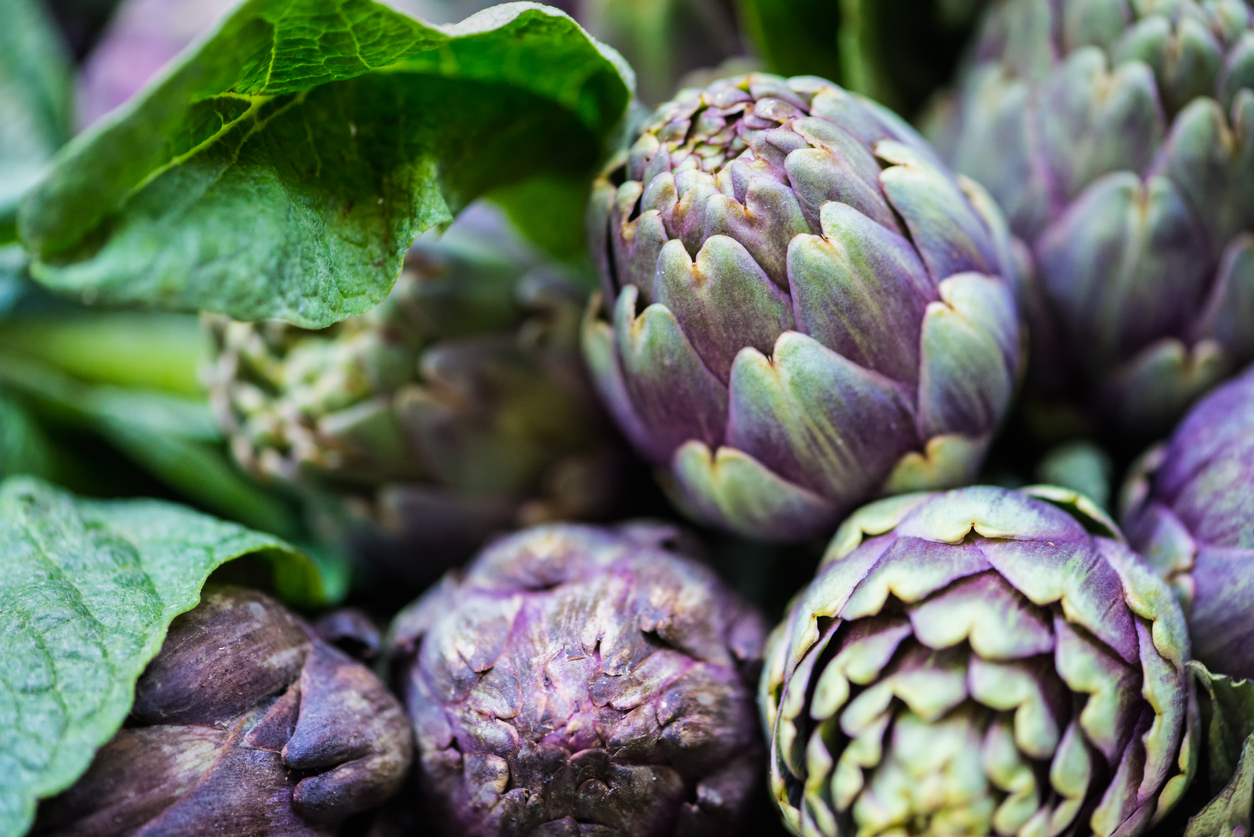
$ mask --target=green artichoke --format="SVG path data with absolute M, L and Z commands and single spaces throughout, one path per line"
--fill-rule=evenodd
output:
M 1195 770 L 1196 702 L 1188 670 L 1189 642 L 1181 609 L 1164 582 L 1126 546 L 1111 521 L 1078 494 L 1050 487 L 1017 491 L 973 486 L 941 494 L 917 494 L 879 501 L 856 512 L 839 529 L 814 582 L 795 599 L 785 620 L 769 638 L 759 701 L 769 736 L 771 788 L 789 828 L 803 835 L 1001 835 L 1141 835 L 1179 800 Z
M 429 556 L 462 559 L 493 531 L 547 520 L 596 516 L 607 510 L 616 487 L 620 457 L 585 377 L 578 350 L 579 317 L 587 294 L 556 270 L 533 262 L 499 238 L 498 218 L 474 211 L 438 241 L 421 240 L 408 256 L 405 269 L 387 299 L 370 312 L 316 332 L 277 322 L 246 323 L 208 317 L 217 355 L 206 376 L 214 404 L 239 464 L 259 478 L 309 488 L 344 498 L 355 513 Z
M 1071 403 L 1101 424 L 1150 437 L 1166 432 L 1193 400 L 1254 357 L 1254 9 L 1247 0 L 1173 0 L 1169 2 L 1002 0 L 990 10 L 955 93 L 932 114 L 930 135 L 955 169 L 981 182 L 1006 212 L 1012 229 L 1033 250 L 1037 275 L 1025 293 L 1033 343 L 1032 391 L 1043 401 Z
M 608 323 L 591 311 L 584 332 L 585 353 L 603 400 L 637 450 L 662 471 L 673 498 L 694 517 L 751 537 L 799 541 L 829 534 L 850 509 L 876 495 L 970 482 L 1012 398 L 1024 355 L 1011 282 L 1017 263 L 1000 213 L 977 185 L 953 177 L 914 131 L 885 109 L 816 77 L 781 78 L 760 73 L 686 91 L 652 115 L 625 160 L 595 186 L 589 225 L 611 315 Z

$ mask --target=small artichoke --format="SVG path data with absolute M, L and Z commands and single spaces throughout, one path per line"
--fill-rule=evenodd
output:
M 1013 232 L 1032 248 L 1037 273 L 1025 305 L 1033 339 L 1032 391 L 1045 402 L 1070 402 L 1101 424 L 1151 438 L 1167 431 L 1198 396 L 1254 358 L 1254 9 L 1248 0 L 1175 0 L 1168 2 L 1002 0 L 990 10 L 955 94 L 932 114 L 930 136 L 956 169 L 982 183 L 1005 211 Z
M 346 499 L 353 510 L 402 540 L 425 558 L 462 560 L 493 531 L 554 519 L 596 517 L 611 505 L 620 458 L 584 373 L 578 345 L 579 320 L 586 296 L 574 281 L 501 241 L 500 218 L 477 208 L 437 241 L 419 240 L 391 294 L 374 310 L 316 332 L 277 322 L 244 323 L 217 316 L 207 318 L 217 354 L 206 377 L 220 421 L 229 433 L 234 455 L 245 469 L 261 479 L 317 489 Z
M 207 589 L 198 607 L 174 619 L 162 649 L 137 683 L 134 705 L 126 726 L 98 752 L 89 770 L 72 788 L 42 804 L 32 835 L 179 837 L 210 835 L 298 837 L 335 834 L 346 816 L 380 805 L 401 787 L 412 761 L 412 736 L 401 706 L 375 674 L 317 638 L 313 629 L 270 598 L 250 590 L 222 587 Z
M 688 514 L 745 535 L 773 540 L 803 540 L 830 534 L 851 509 L 874 495 L 957 485 L 972 479 L 1011 400 L 1023 359 L 1019 321 L 1009 280 L 1017 265 L 999 212 L 976 185 L 953 177 L 917 135 L 889 111 L 818 78 L 751 75 L 685 91 L 653 114 L 623 163 L 597 184 L 589 217 L 593 250 L 599 259 L 611 320 L 589 319 L 584 332 L 585 353 L 604 401 L 640 454 L 664 471 L 669 490 Z
M 1154 448 L 1134 465 L 1122 496 L 1122 521 L 1130 543 L 1170 582 L 1183 603 L 1196 658 L 1214 671 L 1254 680 L 1254 507 L 1254 370 L 1253 366 L 1236 379 L 1215 390 L 1194 407 L 1167 443 Z
M 769 736 L 771 787 L 787 825 L 798 835 L 857 835 L 1141 835 L 1171 809 L 1186 788 L 1194 770 L 1196 703 L 1188 671 L 1189 642 L 1181 609 L 1162 580 L 1130 550 L 1103 514 L 1075 493 L 1048 487 L 1019 491 L 973 486 L 945 493 L 911 495 L 879 501 L 856 512 L 839 529 L 814 582 L 795 599 L 785 620 L 768 639 L 760 702 Z
M 668 548 L 676 532 L 660 525 L 636 524 L 614 529 L 554 523 L 496 541 L 462 572 L 454 573 L 395 618 L 392 633 L 402 696 L 413 720 L 419 750 L 418 777 L 445 833 L 478 837 L 501 835 L 640 837 L 719 835 L 734 831 L 752 790 L 758 787 L 762 749 L 753 706 L 753 684 L 759 672 L 765 626 L 758 615 L 729 591 L 709 568 Z

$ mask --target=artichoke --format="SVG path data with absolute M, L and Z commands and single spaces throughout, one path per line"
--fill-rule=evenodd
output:
M 401 693 L 415 725 L 419 779 L 445 833 L 478 837 L 505 835 L 660 837 L 664 835 L 720 835 L 734 828 L 751 792 L 758 787 L 762 749 L 753 706 L 753 683 L 759 671 L 765 626 L 758 615 L 729 591 L 709 568 L 671 550 L 674 529 L 640 523 L 612 529 L 556 523 L 514 535 L 492 544 L 463 571 L 453 574 L 396 617 L 392 630 Z
M 1254 680 L 1254 649 L 1250 641 L 1254 633 L 1254 370 L 1253 366 L 1236 379 L 1220 387 L 1197 404 L 1167 442 L 1152 449 L 1134 465 L 1122 495 L 1122 521 L 1130 543 L 1169 581 L 1184 606 L 1196 658 L 1214 671 Z
M 688 514 L 745 535 L 773 540 L 803 540 L 831 533 L 847 511 L 874 495 L 957 485 L 974 478 L 993 433 L 1008 409 L 1024 356 L 1011 283 L 1018 262 L 999 212 L 977 185 L 951 176 L 914 132 L 887 110 L 818 78 L 751 75 L 684 92 L 654 113 L 624 161 L 596 184 L 590 215 L 591 243 L 599 261 L 611 319 L 587 318 L 584 350 L 603 400 L 638 451 L 664 472 L 664 483 Z
M 769 736 L 771 787 L 787 825 L 797 834 L 824 835 L 1139 835 L 1164 816 L 1185 791 L 1194 769 L 1196 702 L 1188 672 L 1189 642 L 1181 609 L 1163 581 L 1127 547 L 1109 519 L 1078 494 L 1050 487 L 1014 491 L 982 486 L 886 499 L 862 508 L 840 526 L 814 582 L 795 599 L 785 620 L 768 639 L 760 702 Z
M 300 486 L 345 498 L 352 511 L 429 557 L 461 559 L 496 530 L 559 518 L 597 516 L 610 506 L 620 458 L 583 372 L 578 345 L 579 319 L 586 295 L 565 274 L 532 261 L 509 241 L 489 238 L 500 233 L 499 218 L 474 209 L 438 241 L 419 240 L 391 294 L 374 310 L 316 332 L 277 322 L 243 323 L 217 316 L 208 318 L 217 354 L 206 376 L 218 417 L 230 436 L 233 453 L 244 469 L 263 480 Z
M 1175 0 L 1167 2 L 1003 0 L 991 9 L 954 95 L 933 113 L 930 134 L 955 169 L 981 182 L 1006 212 L 1013 232 L 1031 246 L 1036 276 L 1025 290 L 1035 358 L 1031 390 L 1040 402 L 1073 404 L 1097 424 L 1151 438 L 1168 430 L 1193 400 L 1254 357 L 1254 9 L 1247 0 Z
M 72 788 L 42 804 L 32 835 L 144 835 L 275 835 L 307 837 L 336 834 L 346 816 L 380 805 L 401 787 L 412 760 L 412 737 L 401 706 L 374 674 L 316 637 L 313 629 L 268 597 L 239 587 L 208 588 L 197 608 L 174 619 L 162 649 L 139 680 L 128 724 L 98 752 L 88 772 Z

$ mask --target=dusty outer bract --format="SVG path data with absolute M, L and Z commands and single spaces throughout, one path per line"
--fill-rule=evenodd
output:
M 670 549 L 677 533 L 668 526 L 639 524 L 610 529 L 555 523 L 495 541 L 461 574 L 453 574 L 396 617 L 392 630 L 400 689 L 417 732 L 419 779 L 443 833 L 473 837 L 499 835 L 649 837 L 734 834 L 752 792 L 760 788 L 762 748 L 752 701 L 765 627 L 758 615 L 726 588 L 711 569 Z

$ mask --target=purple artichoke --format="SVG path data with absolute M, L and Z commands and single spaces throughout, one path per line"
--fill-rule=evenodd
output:
M 813 583 L 794 600 L 788 615 L 769 640 L 760 701 L 770 740 L 771 787 L 787 824 L 796 834 L 850 837 L 854 835 L 1142 835 L 1177 803 L 1195 771 L 1196 701 L 1188 669 L 1189 642 L 1181 609 L 1164 582 L 1125 545 L 1111 521 L 1079 494 L 1049 487 L 1019 491 L 973 486 L 945 493 L 890 498 L 864 507 L 842 524 Z
M 1122 496 L 1123 524 L 1131 544 L 1172 584 L 1184 606 L 1196 658 L 1215 671 L 1247 679 L 1254 678 L 1254 525 L 1254 370 L 1253 366 L 1239 377 L 1213 392 L 1195 406 L 1167 443 L 1152 450 L 1134 466 Z
M 1248 0 L 1174 0 L 1170 2 L 1002 0 L 991 8 L 954 96 L 936 110 L 929 134 L 956 169 L 982 183 L 1007 213 L 1012 230 L 1033 248 L 1037 273 L 1026 308 L 1033 341 L 1032 391 L 1043 400 L 1074 403 L 1099 422 L 1150 438 L 1168 430 L 1198 396 L 1254 358 L 1254 9 Z
M 401 706 L 374 674 L 315 636 L 314 630 L 267 596 L 248 590 L 227 587 L 207 589 L 198 607 L 174 619 L 162 649 L 140 679 L 129 721 L 97 754 L 87 773 L 72 788 L 42 804 L 32 835 L 191 837 L 198 835 L 273 835 L 277 837 L 312 837 L 336 834 L 346 816 L 380 805 L 400 788 L 411 765 L 412 737 Z
M 976 185 L 953 177 L 911 129 L 886 110 L 818 78 L 751 75 L 684 92 L 654 113 L 623 163 L 597 185 L 589 224 L 611 313 L 609 322 L 592 317 L 585 326 L 584 349 L 604 401 L 638 451 L 662 470 L 673 497 L 693 517 L 754 537 L 797 541 L 829 534 L 851 508 L 875 495 L 960 484 L 973 478 L 1010 402 L 1022 363 L 1021 334 L 1010 284 L 1015 262 L 1000 213 Z
M 615 530 L 573 525 L 539 527 L 495 542 L 460 574 L 452 574 L 398 616 L 392 628 L 402 694 L 412 718 L 419 748 L 418 777 L 445 833 L 481 837 L 496 835 L 661 837 L 665 835 L 720 835 L 734 830 L 751 791 L 758 786 L 762 750 L 753 707 L 753 692 L 765 628 L 759 616 L 725 587 L 710 569 L 667 548 L 676 533 L 667 527 L 639 524 Z

